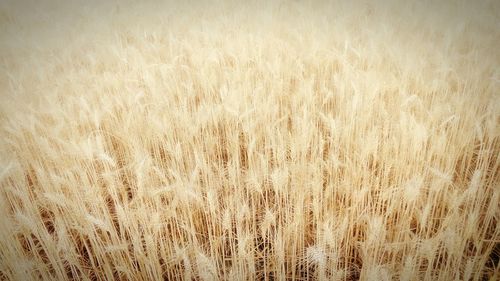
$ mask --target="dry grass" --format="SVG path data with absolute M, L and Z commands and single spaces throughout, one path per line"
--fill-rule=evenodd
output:
M 499 280 L 500 231 L 500 86 L 500 6 L 498 1 L 387 1 L 383 3 L 294 1 L 237 3 L 232 1 L 184 4 L 145 2 L 93 3 L 4 1 L 0 3 L 0 188 L 0 279 L 13 280 L 176 280 L 304 280 L 308 279 L 353 280 Z

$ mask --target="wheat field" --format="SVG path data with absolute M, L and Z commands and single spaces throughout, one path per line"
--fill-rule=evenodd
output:
M 500 280 L 500 3 L 496 1 L 187 1 L 182 3 L 145 1 L 0 1 L 0 280 Z

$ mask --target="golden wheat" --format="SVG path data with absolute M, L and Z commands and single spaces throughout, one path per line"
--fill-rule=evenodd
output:
M 4 1 L 0 3 L 0 169 L 0 280 L 338 280 L 499 280 L 500 240 L 500 88 L 500 6 L 498 1 L 414 1 L 344 2 L 310 1 L 240 2 L 230 1 L 173 3 L 165 2 Z

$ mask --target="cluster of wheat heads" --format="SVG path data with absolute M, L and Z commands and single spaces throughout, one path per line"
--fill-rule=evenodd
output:
M 499 280 L 500 209 L 499 164 L 500 142 L 499 49 L 499 2 L 410 2 L 349 3 L 302 1 L 236 3 L 228 0 L 214 3 L 48 3 L 12 2 L 0 4 L 0 95 L 0 280 L 233 280 Z

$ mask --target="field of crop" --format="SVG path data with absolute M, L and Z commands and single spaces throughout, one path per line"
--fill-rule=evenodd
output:
M 496 1 L 209 1 L 21 1 L 0 1 L 0 280 L 500 280 L 500 2 Z

